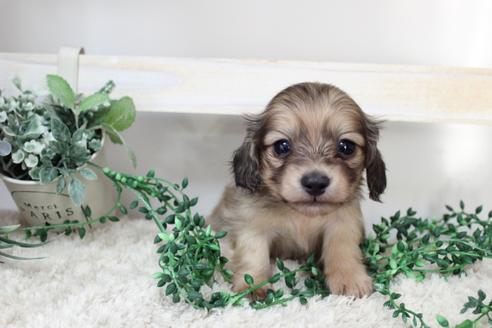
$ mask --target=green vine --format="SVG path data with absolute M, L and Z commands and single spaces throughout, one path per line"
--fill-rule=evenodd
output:
M 57 225 L 24 228 L 27 237 L 38 236 L 44 243 L 49 231 L 63 229 L 67 235 L 75 231 L 83 238 L 87 227 L 93 224 L 119 220 L 117 213 L 127 214 L 128 210 L 121 202 L 121 194 L 124 189 L 132 191 L 136 197 L 128 208 L 137 210 L 156 225 L 158 232 L 154 239 L 159 257 L 158 264 L 161 270 L 153 275 L 157 283 L 174 302 L 184 301 L 197 308 L 210 309 L 232 305 L 241 305 L 247 300 L 252 308 L 261 309 L 285 304 L 297 298 L 301 304 L 307 303 L 307 299 L 314 296 L 326 297 L 330 293 L 325 284 L 325 277 L 316 264 L 313 256 L 294 270 L 288 269 L 280 259 L 276 260 L 277 272 L 267 280 L 256 282 L 248 273 L 243 277 L 249 288 L 241 292 L 233 293 L 229 291 L 208 291 L 218 278 L 231 282 L 232 272 L 226 268 L 227 258 L 221 255 L 219 240 L 226 236 L 226 232 L 214 232 L 206 225 L 204 217 L 192 211 L 198 200 L 183 193 L 188 184 L 186 177 L 179 185 L 155 176 L 154 170 L 149 171 L 145 176 L 126 174 L 92 164 L 96 169 L 100 169 L 114 184 L 118 196 L 115 204 L 108 214 L 98 218 L 92 218 L 90 208 L 83 208 L 86 221 L 72 221 Z M 464 203 L 460 202 L 459 210 L 446 205 L 447 211 L 440 219 L 420 218 L 411 207 L 404 215 L 399 211 L 389 218 L 382 218 L 381 223 L 373 225 L 373 233 L 366 238 L 361 246 L 369 273 L 373 278 L 375 290 L 388 298 L 384 305 L 393 312 L 393 317 L 399 317 L 407 324 L 417 327 L 430 327 L 420 312 L 407 308 L 404 303 L 399 301 L 401 295 L 392 290 L 391 283 L 396 276 L 403 274 L 409 278 L 421 281 L 430 273 L 437 273 L 446 276 L 462 274 L 469 265 L 483 259 L 492 257 L 492 210 L 486 219 L 480 219 L 481 206 L 470 212 L 465 211 Z M 478 316 L 472 320 L 466 320 L 454 327 L 475 327 L 485 319 L 491 324 L 492 303 L 485 303 L 486 294 L 480 290 L 477 299 L 470 296 L 462 311 L 472 310 Z M 439 314 L 436 319 L 440 326 L 449 327 L 448 319 Z M 254 297 L 256 291 L 265 286 L 269 287 L 264 298 Z M 282 280 L 288 289 L 275 288 L 273 284 Z
M 447 212 L 439 219 L 427 219 L 416 217 L 416 212 L 410 208 L 403 216 L 399 211 L 388 219 L 382 218 L 381 223 L 373 226 L 375 235 L 367 237 L 362 246 L 370 275 L 373 277 L 375 290 L 389 298 L 384 305 L 393 311 L 393 317 L 400 316 L 405 323 L 410 320 L 413 326 L 420 327 L 430 327 L 424 320 L 422 314 L 406 308 L 405 304 L 397 302 L 401 295 L 392 291 L 390 287 L 391 282 L 397 275 L 402 274 L 417 281 L 423 281 L 428 273 L 439 273 L 443 276 L 458 275 L 464 272 L 467 266 L 479 260 L 492 257 L 492 210 L 488 215 L 488 220 L 481 220 L 478 215 L 482 212 L 482 206 L 478 207 L 473 213 L 466 212 L 464 203 L 460 202 L 459 210 L 455 210 L 450 206 L 446 206 Z M 396 240 L 390 242 L 392 235 L 396 235 Z
M 464 313 L 471 309 L 473 314 L 477 315 L 474 320 L 467 319 L 455 327 L 458 328 L 470 328 L 477 327 L 482 319 L 482 318 L 486 318 L 489 325 L 492 326 L 492 300 L 488 301 L 488 304 L 485 300 L 487 295 L 481 290 L 479 289 L 477 298 L 470 296 L 468 298 L 468 302 L 464 304 L 464 305 L 460 313 Z M 442 327 L 449 327 L 449 323 L 447 319 L 442 315 L 438 315 L 436 319 Z

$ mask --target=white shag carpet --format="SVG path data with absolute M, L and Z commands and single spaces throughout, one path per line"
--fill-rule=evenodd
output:
M 0 327 L 137 327 L 331 327 L 404 327 L 400 318 L 392 319 L 391 312 L 382 307 L 386 298 L 378 294 L 355 300 L 341 296 L 330 296 L 324 299 L 312 299 L 304 306 L 295 301 L 286 306 L 256 311 L 247 306 L 215 310 L 209 313 L 194 309 L 185 303 L 173 304 L 156 285 L 151 275 L 158 270 L 156 248 L 153 242 L 156 231 L 153 222 L 139 219 L 127 219 L 117 223 L 108 223 L 88 233 L 85 239 L 81 240 L 76 236 L 60 236 L 44 247 L 15 253 L 32 256 L 49 256 L 45 259 L 32 261 L 7 261 L 0 265 Z M 492 261 L 488 260 L 470 267 L 467 276 L 450 278 L 446 281 L 437 275 L 430 276 L 421 284 L 402 277 L 396 281 L 394 289 L 402 294 L 402 299 L 409 308 L 422 311 L 429 324 L 433 327 L 437 326 L 434 318 L 437 313 L 445 314 L 453 325 L 469 317 L 471 313 L 460 315 L 459 312 L 468 295 L 475 295 L 479 287 L 492 296 Z M 0 212 L 0 225 L 16 222 L 14 213 Z

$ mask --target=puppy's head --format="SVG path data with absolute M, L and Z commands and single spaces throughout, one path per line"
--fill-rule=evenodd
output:
M 317 215 L 327 213 L 343 204 L 360 196 L 360 190 L 364 168 L 366 173 L 370 198 L 379 202 L 379 197 L 386 187 L 385 165 L 377 148 L 379 132 L 378 123 L 365 115 L 357 104 L 346 93 L 331 85 L 316 83 L 300 83 L 284 89 L 272 99 L 263 113 L 255 117 L 249 117 L 246 137 L 242 145 L 234 154 L 233 167 L 236 185 L 254 192 L 266 192 L 275 199 L 282 201 L 306 215 Z

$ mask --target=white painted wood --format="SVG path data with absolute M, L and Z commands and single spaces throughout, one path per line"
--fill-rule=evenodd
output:
M 97 56 L 82 55 L 80 59 L 79 91 L 86 92 L 98 89 L 108 79 L 112 79 L 117 83 L 116 95 L 128 94 L 133 97 L 139 111 L 220 114 L 234 115 L 260 112 L 273 95 L 290 84 L 305 81 L 319 81 L 335 84 L 352 95 L 365 111 L 391 121 L 454 122 L 492 124 L 492 69 L 486 69 L 406 66 L 288 61 L 237 60 Z M 25 85 L 42 88 L 45 74 L 56 72 L 57 57 L 53 55 L 21 54 L 2 53 L 0 57 L 0 86 L 5 87 L 12 76 L 17 75 L 23 79 Z

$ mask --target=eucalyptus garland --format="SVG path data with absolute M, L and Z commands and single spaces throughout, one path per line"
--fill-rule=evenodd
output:
M 153 275 L 157 283 L 174 302 L 184 301 L 197 308 L 210 310 L 214 308 L 239 305 L 247 301 L 252 308 L 261 309 L 284 304 L 296 299 L 302 304 L 307 303 L 307 299 L 314 296 L 325 297 L 331 293 L 326 287 L 324 275 L 317 266 L 313 256 L 294 270 L 287 268 L 282 260 L 276 259 L 277 272 L 266 281 L 254 281 L 251 275 L 245 274 L 244 279 L 249 287 L 244 291 L 236 293 L 227 290 L 215 291 L 211 288 L 218 279 L 231 282 L 232 272 L 226 268 L 227 258 L 221 255 L 220 239 L 226 236 L 226 232 L 213 232 L 203 216 L 192 211 L 199 199 L 189 197 L 184 191 L 188 184 L 188 178 L 177 184 L 155 176 L 155 172 L 151 170 L 144 176 L 121 173 L 108 168 L 101 168 L 91 163 L 96 169 L 100 169 L 113 183 L 117 192 L 117 201 L 107 215 L 93 219 L 89 206 L 82 209 L 86 219 L 78 221 L 68 221 L 62 224 L 23 228 L 13 226 L 0 228 L 0 248 L 38 246 L 45 242 L 49 231 L 63 229 L 66 235 L 76 231 L 82 239 L 88 226 L 100 222 L 119 221 L 118 214 L 128 214 L 128 209 L 121 201 L 121 194 L 125 188 L 135 193 L 135 199 L 128 207 L 143 214 L 146 219 L 154 222 L 158 231 L 154 239 L 159 257 L 158 264 L 161 270 Z M 460 202 L 458 210 L 446 205 L 446 213 L 435 219 L 418 217 L 416 212 L 410 208 L 403 214 L 399 211 L 389 218 L 382 218 L 381 223 L 373 225 L 373 233 L 366 238 L 361 246 L 369 273 L 373 278 L 375 290 L 388 298 L 384 305 L 392 311 L 394 318 L 399 317 L 407 324 L 417 327 L 430 327 L 420 312 L 407 308 L 404 303 L 399 301 L 401 295 L 391 290 L 391 283 L 396 276 L 403 274 L 420 282 L 430 273 L 439 273 L 444 276 L 461 275 L 470 264 L 492 257 L 492 210 L 485 219 L 480 218 L 481 206 L 470 212 L 466 211 L 464 203 Z M 485 320 L 492 326 L 492 301 L 487 301 L 485 292 L 479 290 L 476 298 L 470 295 L 461 312 L 471 310 L 476 318 L 466 320 L 454 327 L 461 328 L 476 327 Z M 23 230 L 27 237 L 38 236 L 42 243 L 32 244 L 21 243 L 8 238 L 8 233 Z M 252 297 L 257 289 L 274 284 L 282 280 L 288 288 L 271 287 L 262 300 Z M 450 327 L 449 322 L 443 315 L 437 315 L 436 320 L 441 327 Z

